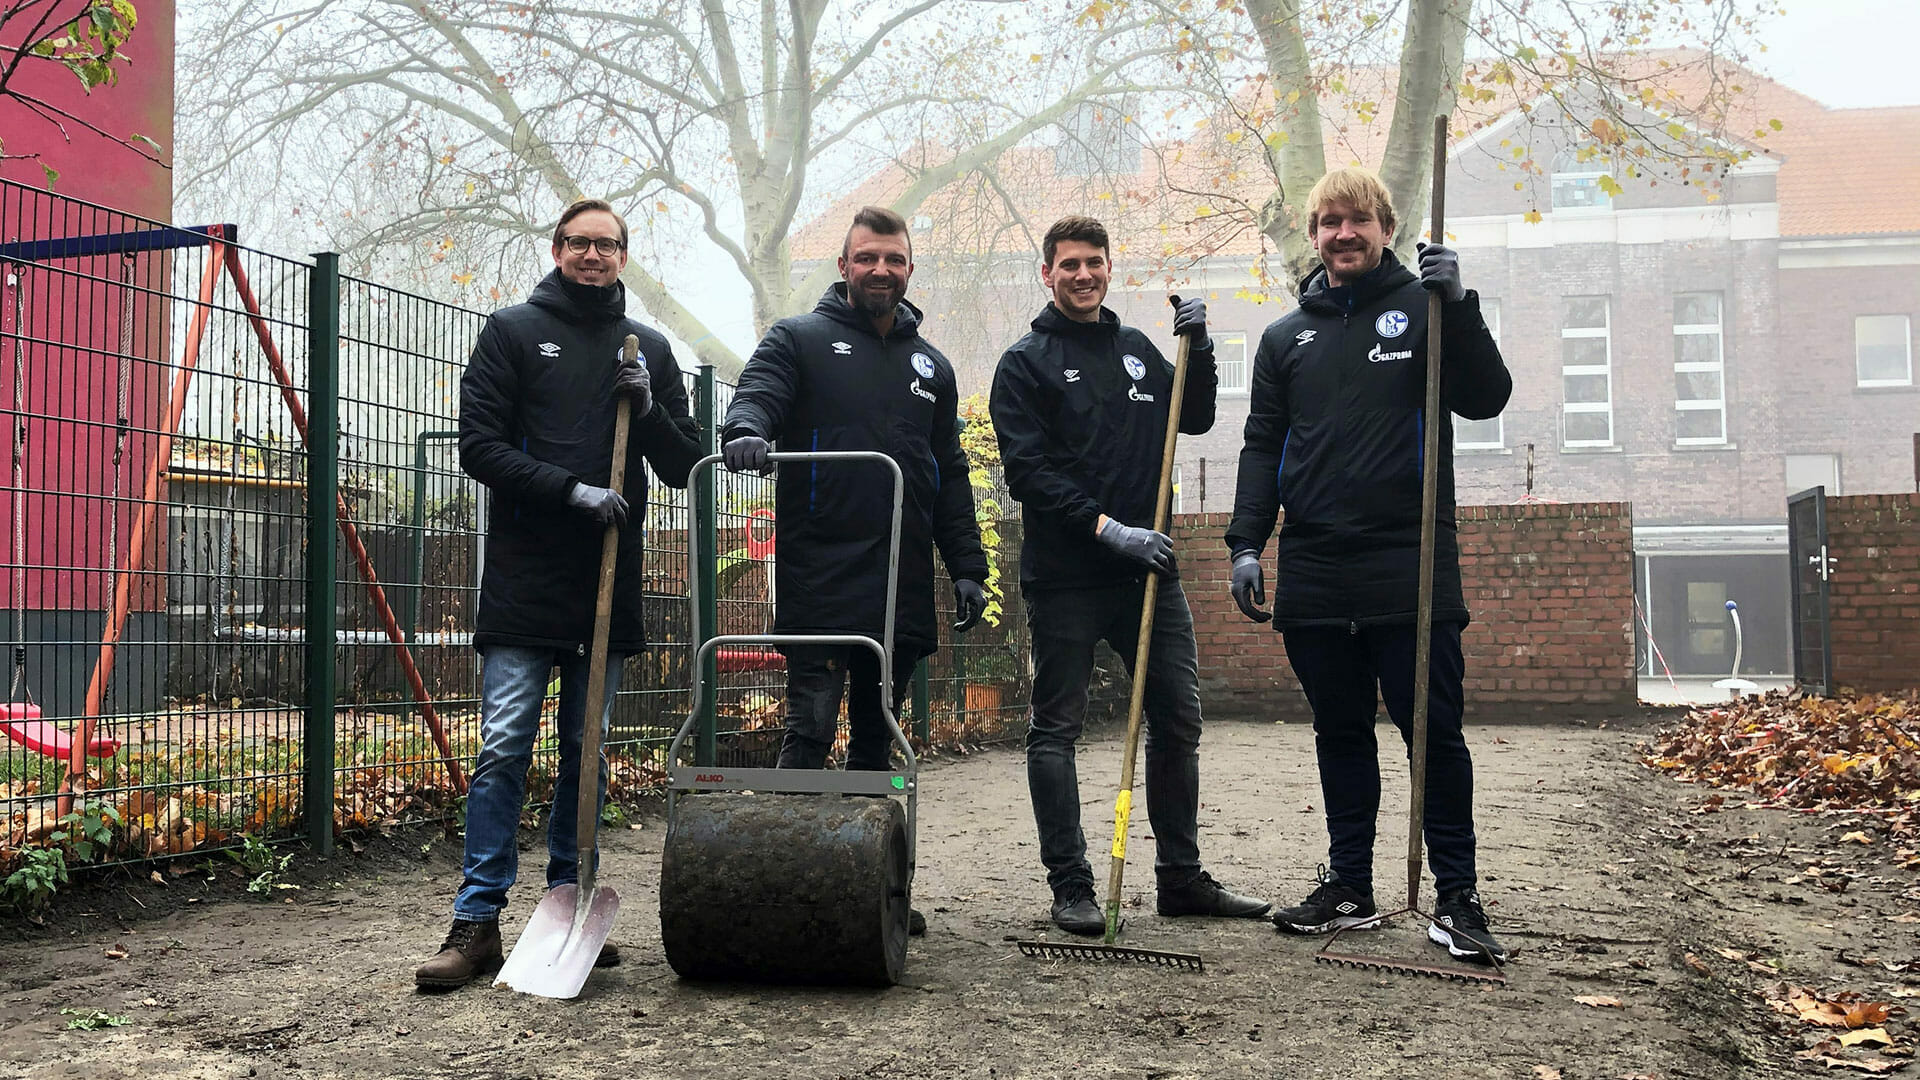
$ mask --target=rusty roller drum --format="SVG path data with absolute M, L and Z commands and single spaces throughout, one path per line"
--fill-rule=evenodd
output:
M 908 934 L 910 873 L 904 809 L 895 799 L 821 795 L 715 794 L 682 796 L 669 824 L 660 879 L 661 932 L 667 960 L 677 975 L 690 979 L 830 985 L 888 986 L 897 983 L 904 969 Z

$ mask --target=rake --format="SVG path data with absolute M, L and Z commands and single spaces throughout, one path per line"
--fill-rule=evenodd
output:
M 1477 968 L 1338 951 L 1339 939 L 1348 932 L 1381 928 L 1392 918 L 1407 914 L 1433 923 L 1434 917 L 1418 905 L 1423 861 L 1423 842 L 1437 500 L 1438 424 L 1430 419 L 1424 426 L 1422 522 L 1420 543 L 1411 747 L 1409 757 L 1411 787 L 1407 865 L 1407 900 L 1404 907 L 1337 931 L 1314 957 L 1319 962 L 1399 974 L 1429 976 L 1458 981 L 1506 985 L 1498 960 L 1483 946 L 1479 946 L 1487 966 Z M 1429 296 L 1427 339 L 1425 417 L 1440 417 L 1442 296 L 1436 291 Z M 1431 229 L 1432 242 L 1443 243 L 1445 152 L 1448 118 L 1436 117 L 1434 125 Z

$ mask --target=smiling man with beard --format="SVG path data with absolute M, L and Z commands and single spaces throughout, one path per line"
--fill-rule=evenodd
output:
M 782 320 L 769 329 L 743 372 L 723 426 L 723 453 L 729 470 L 766 471 L 774 444 L 782 451 L 883 451 L 897 461 L 905 482 L 891 694 L 896 717 L 918 660 L 937 648 L 933 587 L 933 548 L 937 545 L 954 584 L 958 632 L 970 629 L 984 613 L 987 566 L 974 513 L 969 470 L 959 439 L 956 377 L 948 360 L 919 334 L 922 313 L 904 298 L 913 268 L 907 223 L 891 210 L 869 206 L 855 214 L 838 264 L 844 279 L 831 287 L 811 313 Z M 875 462 L 795 462 L 777 470 L 776 633 L 855 633 L 882 638 L 892 501 L 891 477 Z M 834 741 L 843 693 L 847 694 L 849 725 L 847 769 L 889 769 L 892 743 L 882 712 L 877 659 L 867 649 L 846 646 L 787 646 L 786 730 L 778 762 L 780 768 L 821 768 Z M 911 921 L 915 934 L 925 926 L 917 911 Z
M 1456 957 L 1505 959 L 1477 894 L 1471 758 L 1462 730 L 1464 666 L 1460 632 L 1469 619 L 1461 584 L 1456 531 L 1450 412 L 1471 420 L 1495 417 L 1508 402 L 1513 382 L 1480 313 L 1478 296 L 1462 285 L 1457 254 L 1438 243 L 1421 245 L 1418 276 L 1386 247 L 1396 221 L 1387 189 L 1372 172 L 1348 167 L 1328 173 L 1308 194 L 1308 234 L 1323 263 L 1300 284 L 1300 307 L 1267 328 L 1256 351 L 1233 519 L 1225 537 L 1233 558 L 1231 595 L 1248 620 L 1274 622 L 1314 715 L 1315 745 L 1330 839 L 1329 862 L 1306 899 L 1273 917 L 1281 932 L 1316 935 L 1363 924 L 1376 914 L 1370 884 L 1381 785 L 1374 729 L 1379 700 L 1409 742 L 1413 700 L 1425 424 L 1439 425 L 1425 832 L 1439 903 L 1429 937 Z M 1441 416 L 1425 417 L 1428 291 L 1443 298 Z M 1265 612 L 1261 553 L 1283 507 L 1273 612 Z

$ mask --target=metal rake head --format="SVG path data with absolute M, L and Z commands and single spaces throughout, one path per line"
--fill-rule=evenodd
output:
M 1204 960 L 1196 954 L 1098 944 L 1033 940 L 1015 942 L 1019 952 L 1028 957 L 1078 962 L 1116 964 L 1145 964 L 1204 973 Z
M 1367 970 L 1376 970 L 1395 974 L 1425 976 L 1455 981 L 1505 986 L 1507 982 L 1500 961 L 1481 945 L 1481 952 L 1488 965 L 1472 967 L 1337 951 L 1335 947 L 1342 935 L 1352 931 L 1381 929 L 1390 918 L 1402 915 L 1412 915 L 1432 923 L 1433 917 L 1415 906 L 1378 915 L 1366 922 L 1336 931 L 1314 958 L 1318 962 Z

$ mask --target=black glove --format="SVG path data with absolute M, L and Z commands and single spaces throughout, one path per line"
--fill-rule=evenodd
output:
M 636 416 L 644 416 L 651 411 L 653 401 L 651 392 L 650 373 L 643 359 L 630 364 L 623 362 L 619 366 L 614 385 L 614 393 L 627 395 L 631 400 L 632 413 Z
M 752 435 L 742 435 L 729 440 L 723 447 L 723 461 L 730 471 L 739 472 L 748 471 L 766 473 L 771 467 L 769 455 L 771 448 L 768 440 Z
M 603 527 L 610 526 L 624 527 L 630 508 L 623 496 L 607 488 L 577 482 L 567 496 L 568 505 L 583 510 Z
M 1183 301 L 1177 296 L 1171 296 L 1170 301 L 1175 308 L 1173 331 L 1176 335 L 1190 335 L 1192 350 L 1203 351 L 1213 348 L 1206 326 L 1206 302 L 1198 297 Z
M 1171 575 L 1177 571 L 1171 538 L 1155 530 L 1124 525 L 1111 517 L 1095 534 L 1101 542 L 1120 555 L 1164 575 Z
M 1423 243 L 1418 245 L 1421 284 L 1427 289 L 1439 292 L 1445 302 L 1457 302 L 1465 298 L 1466 292 L 1461 280 L 1457 253 L 1443 245 L 1435 243 Z
M 1263 623 L 1272 620 L 1272 614 L 1260 608 L 1265 602 L 1263 579 L 1263 569 L 1258 554 L 1248 551 L 1236 555 L 1233 561 L 1231 576 L 1231 594 L 1237 606 L 1244 616 L 1255 623 Z
M 985 594 L 981 584 L 971 580 L 962 579 L 954 582 L 956 621 L 951 628 L 956 632 L 966 632 L 975 626 L 983 616 L 987 605 Z

